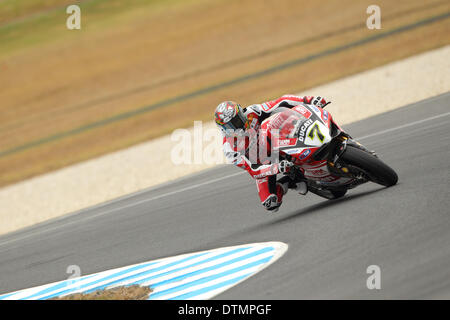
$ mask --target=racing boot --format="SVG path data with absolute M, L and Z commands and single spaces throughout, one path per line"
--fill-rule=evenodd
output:
M 296 190 L 299 194 L 304 195 L 306 195 L 308 191 L 307 182 L 306 184 L 306 179 L 302 178 L 300 182 L 295 182 L 291 177 L 286 175 L 278 180 L 277 183 L 283 186 L 284 190 L 285 189 L 287 193 L 287 189 L 292 189 Z

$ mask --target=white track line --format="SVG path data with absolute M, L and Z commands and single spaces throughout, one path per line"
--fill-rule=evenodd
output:
M 406 124 L 392 128 L 381 131 L 371 134 L 367 135 L 357 138 L 357 140 L 360 140 L 380 135 L 411 126 L 413 126 L 421 123 L 440 118 L 450 115 L 450 112 L 449 112 L 434 116 Z
M 85 221 L 105 215 L 113 212 L 135 206 L 144 203 L 156 200 L 160 198 L 164 197 L 189 190 L 203 186 L 212 183 L 223 180 L 245 173 L 245 171 L 241 171 L 236 173 L 215 179 L 206 181 L 202 183 L 196 184 L 177 190 L 170 192 L 157 196 L 139 201 L 126 205 L 109 209 L 109 210 L 81 218 L 74 221 L 67 222 L 55 226 L 29 233 L 20 237 L 1 242 L 0 241 L 0 246 L 11 243 L 17 241 L 29 238 L 35 235 L 42 234 L 40 233 L 51 231 L 74 224 Z

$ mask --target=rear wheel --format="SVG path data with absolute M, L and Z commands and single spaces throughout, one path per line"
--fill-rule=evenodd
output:
M 398 180 L 398 177 L 395 171 L 379 159 L 372 155 L 362 150 L 348 144 L 345 151 L 340 158 L 346 163 L 357 168 L 362 170 L 369 180 L 375 183 L 388 187 L 396 184 Z

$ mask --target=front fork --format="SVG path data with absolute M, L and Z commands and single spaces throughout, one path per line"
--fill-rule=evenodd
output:
M 327 159 L 327 166 L 329 171 L 334 174 L 339 176 L 346 177 L 355 177 L 355 174 L 359 174 L 356 172 L 352 172 L 351 168 L 346 164 L 339 160 L 341 156 L 349 145 L 362 150 L 377 157 L 375 152 L 369 150 L 349 135 L 343 132 L 341 132 L 338 136 L 334 138 L 332 146 Z

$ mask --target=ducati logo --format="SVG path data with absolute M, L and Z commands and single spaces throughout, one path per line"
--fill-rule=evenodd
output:
M 313 121 L 310 119 L 308 119 L 301 127 L 299 131 L 299 137 L 298 139 L 302 142 L 304 142 L 305 136 L 306 131 L 308 127 L 312 124 Z

